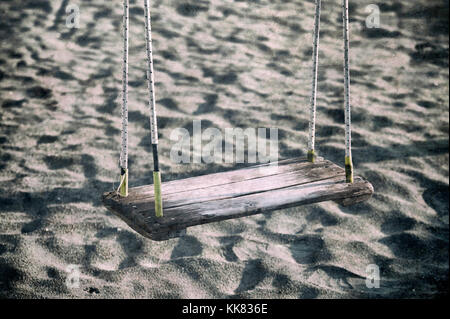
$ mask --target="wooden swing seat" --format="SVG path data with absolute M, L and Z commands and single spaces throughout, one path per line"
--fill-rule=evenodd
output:
M 153 184 L 130 188 L 128 197 L 121 197 L 115 192 L 104 193 L 102 199 L 105 206 L 112 212 L 123 220 L 133 229 L 142 235 L 153 240 L 165 240 L 185 234 L 187 227 L 257 214 L 284 208 L 331 200 L 346 206 L 369 199 L 374 191 L 372 185 L 363 178 L 355 176 L 353 183 L 346 183 L 344 169 L 333 163 L 318 156 L 313 164 L 305 158 L 296 158 L 224 172 L 194 177 L 162 183 L 162 196 L 164 217 L 155 217 Z

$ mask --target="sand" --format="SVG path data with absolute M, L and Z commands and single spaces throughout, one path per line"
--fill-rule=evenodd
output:
M 347 208 L 328 202 L 190 228 L 185 237 L 158 243 L 141 237 L 101 205 L 100 194 L 118 187 L 119 175 L 122 4 L 118 1 L 77 1 L 80 11 L 79 29 L 66 27 L 68 1 L 33 1 L 1 1 L 0 9 L 0 296 L 4 298 L 423 298 L 433 298 L 448 294 L 449 249 L 449 160 L 448 1 L 385 1 L 379 6 L 381 13 L 380 28 L 368 29 L 365 24 L 369 0 L 350 1 L 351 65 L 354 164 L 356 173 L 370 180 L 376 192 L 370 201 Z M 250 127 L 279 128 L 279 158 L 306 155 L 311 66 L 311 52 L 314 1 L 243 1 L 213 0 L 193 1 L 157 0 L 152 2 L 155 72 L 162 174 L 164 181 L 232 168 L 227 164 L 175 164 L 170 161 L 171 131 L 180 126 L 192 131 L 192 121 L 201 119 L 203 128 Z M 323 1 L 316 144 L 319 155 L 343 165 L 344 150 L 341 1 Z M 151 184 L 152 164 L 148 119 L 143 2 L 130 0 L 130 159 L 130 186 Z M 376 264 L 380 271 L 380 288 L 366 287 L 367 265 Z M 75 266 L 80 273 L 79 286 L 65 284 Z

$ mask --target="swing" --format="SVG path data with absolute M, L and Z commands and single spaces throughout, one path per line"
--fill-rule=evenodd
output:
M 373 186 L 362 177 L 354 176 L 351 155 L 351 130 L 349 84 L 348 31 L 348 0 L 343 0 L 344 68 L 345 127 L 345 169 L 315 154 L 314 153 L 319 35 L 321 0 L 316 0 L 314 30 L 312 90 L 310 104 L 310 113 L 308 151 L 306 158 L 295 158 L 228 171 L 161 183 L 158 159 L 158 149 L 151 38 L 150 15 L 148 0 L 144 0 L 148 67 L 147 74 L 150 102 L 150 120 L 154 168 L 153 175 L 155 184 L 136 187 L 128 189 L 127 148 L 127 128 L 128 34 L 128 0 L 124 0 L 124 58 L 123 81 L 122 126 L 122 146 L 120 158 L 121 178 L 118 190 L 102 194 L 103 205 L 123 220 L 133 229 L 142 235 L 153 240 L 165 240 L 185 235 L 187 227 L 257 214 L 285 208 L 332 200 L 342 205 L 351 205 L 369 199 L 373 193 Z

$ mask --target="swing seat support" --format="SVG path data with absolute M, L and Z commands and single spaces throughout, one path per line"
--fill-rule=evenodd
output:
M 102 199 L 105 206 L 112 212 L 123 220 L 133 229 L 145 237 L 159 241 L 181 236 L 185 234 L 188 227 L 267 212 L 285 208 L 332 200 L 346 206 L 367 200 L 373 193 L 373 186 L 362 177 L 355 176 L 353 183 L 345 183 L 345 169 L 318 156 L 313 164 L 305 158 L 296 158 L 224 172 L 171 181 L 162 183 L 162 199 L 164 210 L 164 217 L 155 217 L 155 201 L 153 184 L 131 188 L 127 197 L 121 197 L 115 192 L 104 193 Z

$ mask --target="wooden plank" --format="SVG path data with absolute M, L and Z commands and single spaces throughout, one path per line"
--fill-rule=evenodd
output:
M 190 181 L 189 186 L 193 187 L 192 189 L 180 190 L 181 191 L 166 194 L 162 197 L 165 202 L 165 208 L 180 206 L 195 203 L 245 195 L 266 191 L 279 187 L 286 187 L 318 180 L 331 177 L 341 173 L 342 169 L 331 163 L 324 162 L 317 164 L 308 163 L 311 164 L 297 170 L 273 175 L 263 176 L 258 178 L 246 179 L 239 181 L 228 181 L 228 183 L 223 179 L 219 177 L 215 179 L 219 180 L 218 185 L 207 187 L 202 187 L 195 181 Z M 152 196 L 140 197 L 135 197 L 133 193 L 133 199 L 122 203 L 131 203 L 135 206 L 136 212 L 146 210 L 148 205 L 148 201 L 152 200 Z M 242 174 L 238 176 L 244 177 Z
M 188 227 L 233 218 L 241 217 L 288 207 L 330 200 L 341 201 L 344 205 L 368 199 L 373 192 L 372 184 L 357 176 L 352 184 L 345 183 L 345 173 L 342 168 L 329 161 L 321 159 L 315 163 L 292 160 L 281 163 L 278 173 L 273 174 L 264 168 L 260 171 L 261 166 L 242 169 L 229 172 L 211 174 L 214 178 L 207 175 L 170 182 L 163 184 L 163 195 L 164 217 L 156 218 L 154 212 L 154 202 L 150 191 L 152 185 L 130 189 L 128 198 L 122 198 L 112 192 L 103 194 L 103 201 L 106 207 L 122 219 L 132 228 L 144 236 L 156 240 L 163 240 L 178 236 Z M 165 193 L 166 185 L 169 192 Z
M 302 167 L 312 165 L 306 159 L 300 158 L 289 159 L 270 164 L 264 164 L 223 172 L 204 175 L 166 182 L 162 183 L 162 187 L 163 195 L 166 195 L 178 192 L 221 185 L 260 177 L 274 175 L 286 172 L 298 170 Z M 133 188 L 133 195 L 123 199 L 123 203 L 130 203 L 140 199 L 154 196 L 153 185 L 146 185 Z M 319 163 L 324 160 L 320 158 L 317 163 Z M 332 162 L 326 161 L 324 161 L 330 163 Z

